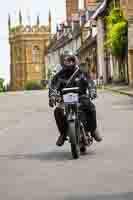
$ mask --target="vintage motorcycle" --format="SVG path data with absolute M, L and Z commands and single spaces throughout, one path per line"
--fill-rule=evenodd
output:
M 66 88 L 62 89 L 61 94 L 56 94 L 56 102 L 60 103 L 61 101 L 63 104 L 64 114 L 65 114 L 68 124 L 67 135 L 68 141 L 69 141 L 71 145 L 71 149 L 72 155 L 74 159 L 78 159 L 80 155 L 80 153 L 84 154 L 89 146 L 93 143 L 93 139 L 89 133 L 85 130 L 85 127 L 81 119 L 81 116 L 83 111 L 80 109 L 81 99 L 88 98 L 90 99 L 90 96 L 85 95 L 79 96 L 79 87 L 73 87 L 69 88 Z

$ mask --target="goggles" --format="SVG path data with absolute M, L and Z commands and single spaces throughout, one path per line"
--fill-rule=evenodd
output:
M 66 58 L 65 57 L 64 62 L 68 62 L 71 63 L 71 62 L 75 63 L 75 58 L 73 57 L 68 57 L 70 58 Z

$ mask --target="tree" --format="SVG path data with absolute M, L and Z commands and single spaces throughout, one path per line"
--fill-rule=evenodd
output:
M 110 50 L 112 54 L 117 60 L 119 64 L 119 76 L 121 80 L 124 79 L 125 75 L 125 67 L 124 62 L 127 54 L 128 40 L 128 24 L 127 20 L 123 17 L 122 11 L 118 8 L 113 8 L 110 13 L 108 17 L 106 18 L 107 26 L 107 38 L 106 45 Z M 122 76 L 122 72 L 124 72 L 124 77 Z
M 121 59 L 126 55 L 127 41 L 127 23 L 123 21 L 122 22 L 116 23 L 112 28 L 109 33 L 108 38 L 108 45 L 110 48 L 113 56 L 117 57 L 118 59 L 121 58 Z

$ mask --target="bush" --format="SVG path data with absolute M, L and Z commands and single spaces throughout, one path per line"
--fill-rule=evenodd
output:
M 118 59 L 122 59 L 126 56 L 128 40 L 128 24 L 127 20 L 123 17 L 122 12 L 119 8 L 113 8 L 108 17 L 106 17 L 107 29 L 108 30 L 107 34 L 107 38 L 106 45 L 111 51 L 112 55 L 116 57 Z
M 47 80 L 42 80 L 41 83 L 42 86 L 45 90 L 47 88 L 49 81 Z
M 25 86 L 25 89 L 28 90 L 39 90 L 43 89 L 43 86 L 41 85 L 42 84 L 36 81 L 28 81 Z
M 3 78 L 0 78 L 0 92 L 4 92 L 5 91 L 4 80 Z
M 127 42 L 128 42 L 127 37 L 127 32 L 128 28 L 127 27 L 127 23 L 125 22 L 120 22 L 116 24 L 115 24 L 110 31 L 108 37 L 109 35 L 108 39 L 108 43 L 111 50 L 113 56 L 118 57 L 122 57 L 126 54 Z

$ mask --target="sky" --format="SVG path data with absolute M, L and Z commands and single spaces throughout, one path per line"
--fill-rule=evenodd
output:
M 10 79 L 10 51 L 8 39 L 8 13 L 10 13 L 11 17 L 12 24 L 13 26 L 18 24 L 18 15 L 20 8 L 22 13 L 24 24 L 29 24 L 27 23 L 35 24 L 36 22 L 36 17 L 38 13 L 40 16 L 40 23 L 42 24 L 46 24 L 47 26 L 48 20 L 48 15 L 49 9 L 51 9 L 52 19 L 52 31 L 56 32 L 55 31 L 56 23 L 57 23 L 65 19 L 66 12 L 65 9 L 65 0 L 5 0 L 1 3 L 0 10 L 0 78 L 4 78 L 8 83 Z

